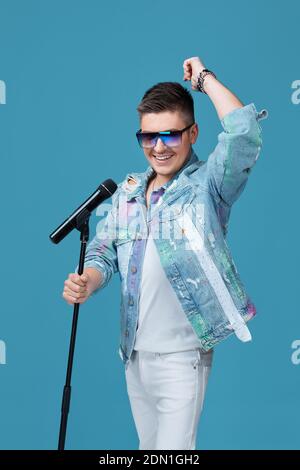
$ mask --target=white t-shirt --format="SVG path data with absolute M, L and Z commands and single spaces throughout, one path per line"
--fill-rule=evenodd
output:
M 139 316 L 134 349 L 153 352 L 174 352 L 187 350 L 201 346 L 198 338 L 185 314 L 177 297 L 162 267 L 155 243 L 150 233 L 146 244 L 144 261 L 142 271 L 139 310 Z

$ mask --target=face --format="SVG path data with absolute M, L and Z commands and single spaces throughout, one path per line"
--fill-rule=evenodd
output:
M 142 148 L 147 159 L 157 174 L 162 183 L 170 179 L 184 164 L 188 159 L 191 149 L 191 145 L 196 142 L 198 135 L 198 125 L 195 123 L 194 125 L 182 133 L 182 137 L 181 144 L 175 147 L 169 147 L 165 145 L 159 137 L 157 140 L 156 146 L 152 148 Z M 185 121 L 180 111 L 165 111 L 158 113 L 148 113 L 143 115 L 141 119 L 140 125 L 142 132 L 154 132 L 172 130 L 181 130 L 191 123 Z M 168 158 L 164 160 L 159 161 L 158 157 L 168 156 Z

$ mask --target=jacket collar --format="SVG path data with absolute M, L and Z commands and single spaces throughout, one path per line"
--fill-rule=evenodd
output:
M 132 173 L 127 175 L 126 179 L 123 184 L 123 188 L 127 194 L 127 200 L 129 201 L 135 198 L 139 197 L 144 198 L 148 181 L 154 173 L 154 169 L 149 165 L 144 173 Z M 181 176 L 180 180 L 182 180 L 182 174 L 186 174 L 188 172 L 186 170 L 193 164 L 199 161 L 198 157 L 192 147 L 191 147 L 189 156 L 187 161 L 173 177 L 162 186 L 165 190 L 169 189 L 168 193 L 176 190 L 177 185 L 179 177 Z M 136 184 L 129 184 L 128 181 L 130 179 L 134 180 Z M 189 184 L 186 182 L 182 181 L 183 185 Z

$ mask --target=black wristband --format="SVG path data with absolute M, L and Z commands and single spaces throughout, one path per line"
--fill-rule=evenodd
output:
M 216 75 L 211 71 L 205 68 L 199 74 L 197 80 L 197 87 L 200 92 L 207 94 L 204 89 L 203 85 L 205 76 L 209 74 L 213 75 L 216 79 Z

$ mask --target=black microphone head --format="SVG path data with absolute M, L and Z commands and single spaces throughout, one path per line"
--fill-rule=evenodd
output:
M 98 189 L 102 189 L 103 188 L 108 192 L 110 196 L 116 191 L 118 186 L 117 185 L 112 179 L 108 179 L 101 183 Z
M 69 232 L 75 228 L 80 229 L 79 224 L 81 225 L 82 220 L 82 216 L 89 214 L 100 204 L 105 200 L 112 196 L 118 187 L 116 183 L 111 179 L 107 179 L 102 183 L 100 185 L 94 193 L 78 208 L 55 230 L 51 233 L 50 238 L 51 241 L 56 244 L 60 242 Z

